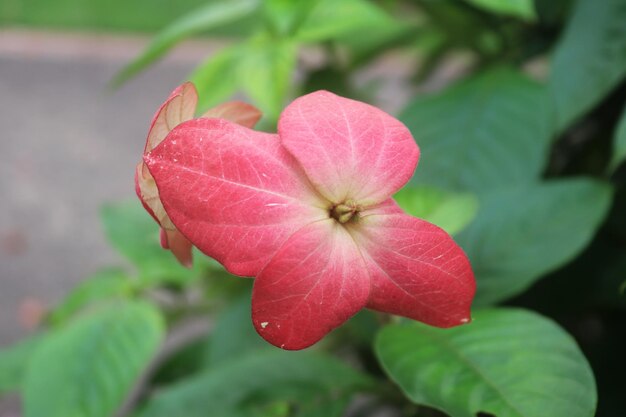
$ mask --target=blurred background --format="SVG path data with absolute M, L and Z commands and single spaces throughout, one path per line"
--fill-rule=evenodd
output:
M 200 95 L 198 113 L 232 97 L 252 102 L 265 113 L 258 128 L 272 131 L 283 106 L 301 94 L 322 88 L 377 105 L 407 123 L 421 148 L 422 160 L 406 194 L 397 197 L 404 209 L 446 228 L 468 253 L 478 278 L 477 307 L 497 305 L 529 308 L 554 320 L 576 339 L 595 372 L 600 399 L 598 417 L 623 417 L 626 412 L 625 355 L 626 221 L 626 0 L 121 0 L 0 0 L 0 155 L 0 347 L 7 348 L 45 328 L 55 329 L 91 302 L 127 291 L 75 288 L 85 282 L 133 277 L 141 290 L 166 289 L 176 296 L 205 292 L 207 276 L 225 273 L 196 254 L 199 266 L 190 271 L 179 268 L 172 256 L 157 247 L 158 228 L 136 202 L 133 177 L 154 111 L 181 81 L 194 80 Z M 370 328 L 355 344 L 366 369 L 383 374 L 373 358 Z M 17 396 L 0 398 L 0 417 L 19 416 Z M 193 374 L 197 366 L 196 357 L 180 373 L 167 371 L 155 385 Z M 384 410 L 380 416 L 441 416 L 432 410 Z M 0 395 L 15 389 L 5 381 L 0 373 Z M 217 289 L 210 296 L 227 294 L 233 289 Z M 0 369 L 8 360 L 0 353 Z M 247 321 L 246 311 L 236 317 Z
M 120 87 L 112 86 L 113 78 L 148 45 L 152 35 L 195 8 L 208 4 L 205 0 L 159 1 L 3 0 L 0 6 L 0 123 L 7 128 L 1 139 L 0 214 L 0 344 L 14 342 L 35 326 L 41 313 L 52 306 L 74 285 L 103 266 L 118 263 L 119 259 L 107 243 L 99 219 L 99 210 L 105 202 L 134 198 L 133 169 L 139 160 L 152 115 L 173 88 L 186 79 L 196 65 L 248 31 L 250 19 L 231 25 L 219 24 L 217 33 L 185 40 L 161 60 Z M 375 97 L 378 105 L 390 112 L 397 112 L 415 91 L 436 89 L 458 76 L 467 60 L 460 56 L 452 60 L 426 83 L 416 86 L 409 79 L 417 65 L 412 54 L 393 52 L 354 72 L 352 82 Z M 324 54 L 314 44 L 299 54 L 300 66 L 309 69 L 323 66 Z M 286 75 L 302 81 L 302 74 Z M 338 86 L 342 80 L 332 80 Z
M 178 2 L 161 2 L 160 7 L 147 7 L 154 2 L 120 2 L 116 5 L 106 1 L 8 1 L 0 3 L 0 123 L 8 128 L 0 141 L 0 193 L 2 200 L 0 207 L 0 344 L 12 343 L 34 326 L 41 309 L 47 309 L 75 284 L 104 265 L 120 262 L 106 242 L 99 220 L 99 211 L 103 203 L 134 197 L 134 168 L 140 157 L 151 118 L 156 108 L 193 67 L 199 57 L 217 48 L 212 41 L 193 41 L 181 46 L 174 54 L 118 90 L 113 90 L 109 85 L 114 75 L 143 49 L 149 39 L 149 33 L 194 5 L 194 1 Z

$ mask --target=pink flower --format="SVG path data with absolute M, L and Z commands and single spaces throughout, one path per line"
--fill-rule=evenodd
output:
M 419 151 L 410 133 L 403 124 L 377 108 L 323 91 L 300 97 L 287 107 L 280 117 L 277 135 L 254 131 L 222 119 L 196 119 L 181 124 L 172 130 L 164 141 L 145 155 L 144 159 L 157 184 L 165 210 L 180 232 L 203 252 L 219 261 L 233 274 L 255 277 L 252 299 L 252 320 L 259 334 L 271 343 L 285 349 L 301 349 L 312 345 L 364 307 L 407 317 L 438 327 L 449 327 L 469 322 L 475 282 L 468 258 L 447 233 L 432 224 L 405 214 L 390 197 L 411 178 L 417 164 Z
M 160 199 L 158 189 L 152 176 L 143 161 L 136 166 L 135 183 L 136 192 L 144 207 L 161 226 L 161 245 L 166 249 L 170 249 L 182 265 L 190 267 L 192 263 L 192 244 L 176 227 L 167 214 Z M 172 129 L 185 121 L 191 120 L 195 114 L 198 97 L 195 86 L 191 83 L 187 82 L 176 88 L 159 108 L 153 118 L 144 150 L 145 155 L 162 142 Z M 242 102 L 232 101 L 215 107 L 207 111 L 202 117 L 220 117 L 251 128 L 257 123 L 261 116 L 260 111 L 253 106 Z

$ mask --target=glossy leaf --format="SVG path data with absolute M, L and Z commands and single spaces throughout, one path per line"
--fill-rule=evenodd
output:
M 445 330 L 432 328 L 418 323 L 388 326 L 380 332 L 375 347 L 377 355 L 387 373 L 413 402 L 438 408 L 456 417 L 473 417 L 487 415 L 503 417 L 590 417 L 594 416 L 597 399 L 596 388 L 592 370 L 574 340 L 555 323 L 535 313 L 519 309 L 493 309 L 475 311 L 472 324 Z
M 576 4 L 569 22 L 555 51 L 549 85 L 556 108 L 558 126 L 561 130 L 591 109 L 611 91 L 626 75 L 626 3 L 622 0 L 580 0 Z
M 623 112 L 615 133 L 613 145 L 613 152 L 610 166 L 612 171 L 616 169 L 626 160 L 626 107 Z
M 36 350 L 26 373 L 23 392 L 25 417 L 109 417 L 118 409 L 136 380 L 153 357 L 164 336 L 164 323 L 158 311 L 151 304 L 137 303 L 115 304 L 82 317 L 48 337 Z
M 45 336 L 43 335 L 36 335 L 24 339 L 17 343 L 0 349 L 0 398 L 3 394 L 15 391 L 19 391 L 22 385 L 24 375 L 33 353 L 38 347 Z
M 215 28 L 225 26 L 254 13 L 259 5 L 259 0 L 229 0 L 228 2 L 218 1 L 211 2 L 191 12 L 177 20 L 158 34 L 142 54 L 123 69 L 115 78 L 114 84 L 121 84 L 144 69 L 167 52 L 174 46 L 184 39 Z
M 454 190 L 471 191 L 479 194 L 492 189 L 536 181 L 540 176 L 546 161 L 552 130 L 552 123 L 549 98 L 543 87 L 519 73 L 505 69 L 497 69 L 460 83 L 438 94 L 419 98 L 408 105 L 400 117 L 411 131 L 422 152 L 420 163 L 414 178 L 415 182 Z
M 50 321 L 55 324 L 63 323 L 80 311 L 86 308 L 90 308 L 98 303 L 107 302 L 113 299 L 122 299 L 127 298 L 132 294 L 133 288 L 133 283 L 128 275 L 119 269 L 105 269 L 88 278 L 73 289 L 55 309 L 51 313 L 49 317 Z
M 413 187 L 407 186 L 394 195 L 394 199 L 404 211 L 413 216 L 423 219 L 440 227 L 450 234 L 455 234 L 461 231 L 473 220 L 477 213 L 479 205 L 478 198 L 474 195 L 470 193 L 453 193 L 435 188 L 422 186 L 418 187 Z
M 525 20 L 534 20 L 536 16 L 533 0 L 465 0 L 468 2 L 482 9 L 503 15 L 507 15 L 519 17 Z
M 186 417 L 203 417 L 207 415 L 207 410 L 219 410 L 221 416 L 249 416 L 250 406 L 258 407 L 278 402 L 297 403 L 298 414 L 288 414 L 302 416 L 341 416 L 337 413 L 315 414 L 321 408 L 328 410 L 336 403 L 345 403 L 344 399 L 362 389 L 372 387 L 369 378 L 332 358 L 309 352 L 287 352 L 273 349 L 268 351 L 256 352 L 220 366 L 208 370 L 170 388 L 163 390 L 149 400 L 140 417 L 169 417 L 184 409 Z
M 569 179 L 518 187 L 491 193 L 481 200 L 481 208 L 474 222 L 456 238 L 468 254 L 477 279 L 477 292 L 474 305 L 490 304 L 510 297 L 521 292 L 544 275 L 573 259 L 590 242 L 606 215 L 610 206 L 612 193 L 610 186 L 604 183 L 587 179 Z

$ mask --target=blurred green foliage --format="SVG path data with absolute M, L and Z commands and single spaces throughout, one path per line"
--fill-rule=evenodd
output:
M 170 23 L 172 19 L 186 13 L 189 9 L 206 3 L 206 0 L 88 0 L 3 0 L 0 4 L 0 24 L 7 25 L 33 26 L 47 28 L 71 29 L 109 30 L 148 32 L 155 32 Z
M 105 234 L 131 267 L 99 272 L 69 294 L 48 317 L 43 335 L 0 352 L 0 394 L 16 389 L 26 396 L 26 417 L 40 417 L 42 408 L 77 417 L 98 417 L 122 406 L 124 393 L 142 369 L 153 372 L 141 382 L 142 395 L 131 398 L 129 411 L 142 416 L 177 415 L 266 416 L 341 416 L 356 392 L 366 393 L 365 407 L 354 406 L 353 416 L 373 415 L 380 406 L 395 409 L 398 416 L 442 416 L 429 405 L 455 416 L 575 417 L 622 417 L 626 406 L 623 399 L 626 304 L 622 288 L 626 277 L 626 168 L 626 0 L 258 0 L 109 3 L 98 13 L 99 2 L 10 2 L 0 5 L 1 21 L 79 27 L 151 30 L 167 23 L 144 53 L 126 67 L 114 82 L 123 83 L 167 53 L 183 39 L 200 35 L 228 37 L 232 42 L 210 57 L 198 57 L 199 64 L 190 76 L 200 90 L 200 111 L 242 92 L 266 113 L 265 127 L 272 130 L 282 108 L 292 97 L 316 89 L 327 89 L 353 98 L 374 101 L 378 86 L 355 87 L 355 73 L 393 51 L 415 61 L 410 87 L 412 92 L 448 68 L 451 57 L 465 56 L 468 61 L 460 80 L 428 94 L 415 94 L 398 116 L 412 131 L 422 153 L 415 179 L 395 196 L 402 209 L 436 224 L 453 234 L 471 259 L 478 285 L 474 324 L 448 330 L 437 329 L 362 312 L 307 353 L 286 353 L 267 346 L 253 330 L 249 316 L 250 280 L 236 278 L 197 252 L 193 270 L 184 269 L 158 245 L 158 228 L 137 202 L 106 206 L 102 212 Z M 163 323 L 170 336 L 187 327 L 186 320 L 199 316 L 214 321 L 211 331 L 195 335 L 160 361 L 153 356 L 156 344 L 163 346 Z M 313 67 L 299 65 L 305 52 L 313 50 L 323 57 Z M 129 307 L 144 311 L 132 320 L 122 313 Z M 94 17 L 75 17 L 90 6 Z M 106 325 L 114 319 L 121 327 Z

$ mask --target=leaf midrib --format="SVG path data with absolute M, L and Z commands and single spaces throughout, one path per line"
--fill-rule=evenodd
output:
M 501 398 L 504 404 L 510 408 L 518 417 L 527 417 L 513 404 L 510 401 L 502 390 L 482 372 L 482 370 L 469 359 L 449 343 L 447 339 L 440 336 L 429 330 L 425 330 L 423 334 L 435 342 L 438 343 L 461 362 L 480 379 L 485 382 L 487 386 Z M 484 410 L 475 410 L 479 412 Z

